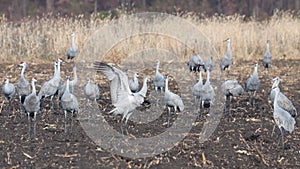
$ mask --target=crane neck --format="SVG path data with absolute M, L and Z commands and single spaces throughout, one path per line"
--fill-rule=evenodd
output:
M 33 79 L 31 83 L 32 87 L 32 94 L 36 94 L 35 81 Z
M 168 75 L 165 80 L 165 92 L 168 91 Z
M 157 63 L 156 68 L 156 73 L 160 72 L 159 71 L 159 63 Z
M 24 66 L 22 68 L 21 73 L 21 77 L 24 77 L 24 73 L 26 68 L 26 64 L 24 64 Z
M 275 96 L 274 101 L 273 105 L 274 103 L 274 108 L 277 107 L 278 107 L 278 102 L 277 104 L 278 96 L 278 95 L 280 91 L 280 89 L 278 87 L 274 89 L 275 91 Z
M 272 90 L 275 90 L 273 88 L 275 88 L 277 86 L 278 87 L 280 81 L 279 80 L 275 80 L 273 83 L 272 88 Z
M 205 72 L 207 73 L 207 76 L 206 83 L 208 83 L 209 85 L 210 81 L 210 71 Z
M 201 72 L 203 71 L 199 71 L 199 81 L 202 85 L 203 84 L 202 73 Z
M 146 97 L 147 89 L 147 84 L 148 78 L 146 78 L 148 77 L 144 78 L 143 83 L 143 85 L 139 93 L 142 95 L 144 96 L 142 97 Z
M 228 41 L 227 46 L 227 52 L 231 52 L 231 43 L 232 42 Z
M 56 74 L 55 75 L 60 77 L 60 61 L 58 61 L 57 66 Z
M 72 48 L 75 48 L 76 47 L 75 42 L 75 36 L 76 35 L 72 36 Z
M 270 50 L 269 43 L 266 43 L 266 51 L 269 52 L 270 52 Z
M 69 78 L 67 78 L 66 87 L 66 92 L 70 93 L 69 92 L 69 82 L 70 84 L 69 80 L 70 82 Z
M 257 64 L 254 68 L 253 76 L 254 75 L 258 75 L 258 68 Z

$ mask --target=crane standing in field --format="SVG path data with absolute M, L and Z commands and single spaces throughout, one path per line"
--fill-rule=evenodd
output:
M 258 64 L 256 61 L 254 64 L 254 69 L 253 74 L 249 77 L 248 78 L 245 83 L 245 91 L 249 93 L 249 96 L 251 92 L 255 93 L 253 95 L 255 98 L 256 94 L 257 90 L 258 90 L 260 85 L 260 81 L 258 75 Z
M 75 111 L 78 111 L 79 107 L 78 101 L 75 95 L 72 94 L 69 89 L 70 85 L 69 86 L 70 82 L 70 76 L 68 75 L 66 75 L 66 81 L 67 79 L 66 85 L 66 89 L 64 93 L 61 98 L 61 106 L 64 111 L 65 115 L 65 119 L 67 116 L 67 111 L 70 111 L 72 114 L 72 118 L 73 116 Z
M 203 85 L 202 74 L 202 69 L 201 71 L 202 67 L 201 69 L 202 66 L 200 66 L 199 71 L 199 78 L 198 82 L 194 85 L 192 89 L 192 93 L 194 97 L 195 102 L 195 106 L 199 106 L 198 105 L 197 103 L 201 103 L 202 97 L 202 89 Z
M 35 82 L 37 82 L 37 78 L 33 77 L 31 82 L 32 88 L 32 93 L 27 96 L 26 97 L 24 101 L 24 105 L 25 111 L 26 111 L 28 115 L 28 120 L 30 116 L 30 113 L 34 113 L 34 120 L 36 120 L 36 116 L 37 114 L 40 110 L 40 99 L 36 94 Z
M 153 81 L 154 87 L 157 94 L 159 88 L 161 92 L 164 91 L 165 83 L 165 79 L 163 75 L 159 72 L 159 68 L 160 62 L 161 61 L 157 60 L 156 65 L 156 71 Z
M 84 87 L 84 93 L 86 97 L 87 102 L 89 102 L 89 100 L 91 100 L 96 103 L 96 100 L 100 98 L 100 90 L 98 85 L 90 82 L 90 79 L 88 78 L 85 86 Z
M 95 62 L 94 65 L 97 72 L 101 72 L 109 81 L 110 79 L 110 91 L 112 99 L 112 102 L 115 107 L 114 109 L 109 112 L 109 114 L 118 115 L 122 115 L 122 121 L 125 120 L 125 124 L 126 126 L 128 120 L 131 115 L 133 110 L 134 110 L 144 102 L 144 98 L 146 97 L 147 89 L 147 82 L 151 79 L 148 77 L 144 78 L 143 83 L 143 85 L 140 91 L 136 93 L 132 93 L 129 86 L 128 76 L 122 71 L 105 63 L 101 62 Z
M 139 75 L 136 71 L 136 73 L 134 73 L 133 77 L 134 78 L 129 80 L 129 85 L 130 89 L 133 93 L 137 92 L 139 88 L 139 84 L 138 79 Z
M 281 92 L 279 92 L 277 102 L 278 102 L 278 106 L 279 106 L 286 111 L 290 113 L 292 117 L 296 117 L 297 115 L 297 111 L 292 102 Z M 273 77 L 273 82 L 274 80 L 272 87 L 272 89 L 270 93 L 270 98 L 272 102 L 272 104 L 274 104 L 275 94 L 276 93 L 274 89 L 277 87 L 278 89 L 279 87 L 280 78 L 278 76 L 274 76 L 276 77 Z
M 231 103 L 232 97 L 240 96 L 244 93 L 244 89 L 243 88 L 238 82 L 235 78 L 234 80 L 228 80 L 224 82 L 221 86 L 221 90 L 223 95 L 224 95 L 225 101 L 227 100 L 227 97 L 229 97 Z
M 204 67 L 203 67 L 205 72 L 209 70 L 210 71 L 212 71 L 215 65 L 215 63 L 213 59 L 213 56 L 210 56 L 210 59 L 208 60 L 204 63 Z M 208 69 L 209 66 L 210 69 Z
M 278 105 L 278 98 L 280 91 L 280 90 L 277 85 L 272 89 L 275 91 L 274 108 L 273 116 L 276 124 L 280 130 L 281 134 L 281 138 L 283 147 L 284 147 L 284 132 L 285 130 L 291 132 L 289 133 L 293 133 L 294 129 L 294 127 L 296 123 L 295 119 L 292 117 L 290 113 L 283 109 Z M 271 135 L 273 136 L 274 132 L 276 126 L 274 124 L 273 130 Z
M 203 66 L 204 64 L 202 59 L 200 55 L 195 55 L 191 57 L 188 63 L 188 64 L 190 71 L 195 71 L 193 72 L 199 71 L 198 69 L 200 65 Z
M 68 49 L 67 54 L 67 59 L 71 59 L 71 60 L 75 58 L 78 54 L 78 49 L 75 43 L 75 35 L 74 31 L 71 35 L 72 39 L 71 47 Z
M 272 62 L 272 56 L 271 54 L 269 45 L 270 41 L 268 40 L 267 39 L 266 46 L 266 50 L 264 54 L 262 59 L 262 63 L 264 67 L 265 68 L 269 68 L 271 66 Z
M 4 81 L 4 83 L 2 87 L 2 93 L 4 96 L 9 102 L 9 113 L 11 109 L 10 110 L 11 105 L 11 101 L 15 94 L 15 89 L 16 91 L 14 84 L 10 83 L 8 78 L 5 78 Z
M 227 41 L 227 47 L 226 52 L 222 58 L 221 57 L 220 67 L 222 72 L 227 69 L 230 70 L 230 68 L 233 63 L 233 56 L 231 50 L 231 39 L 229 38 L 224 41 Z
M 202 107 L 207 106 L 211 106 L 213 104 L 215 96 L 215 93 L 213 88 L 211 84 L 210 83 L 210 71 L 207 71 L 206 74 L 207 76 L 206 81 L 202 88 L 202 100 L 201 105 Z M 208 70 L 210 69 L 208 66 Z
M 53 109 L 53 98 L 54 96 L 57 92 L 60 87 L 61 83 L 60 69 L 60 65 L 63 60 L 64 59 L 60 58 L 57 61 L 57 70 L 56 70 L 54 75 L 50 80 L 45 83 L 44 83 L 39 92 L 38 95 L 41 99 L 44 95 L 44 98 L 46 98 L 50 96 L 51 104 L 51 109 Z
M 74 67 L 73 68 L 73 77 L 74 75 L 73 81 L 72 79 L 69 83 L 69 89 L 70 93 L 74 94 L 72 93 L 74 93 L 74 89 L 78 81 L 77 71 L 75 70 L 77 70 L 76 66 Z M 66 89 L 66 81 L 64 84 L 60 86 L 58 92 L 58 97 L 60 101 L 61 97 L 65 91 Z
M 168 77 L 170 76 L 166 75 L 165 85 L 165 89 L 164 98 L 168 111 L 168 126 L 169 128 L 169 123 L 171 115 L 170 112 L 171 114 L 171 110 L 172 106 L 174 109 L 174 113 L 176 113 L 177 109 L 179 109 L 179 111 L 183 111 L 184 109 L 184 105 L 182 100 L 180 96 L 170 91 L 169 92 L 168 85 Z
M 235 78 L 234 80 L 226 80 L 221 86 L 221 91 L 224 96 L 225 102 L 224 110 L 226 111 L 226 101 L 229 96 L 230 104 L 231 107 L 232 96 L 233 97 L 241 96 L 244 92 L 244 89 L 243 88 L 238 82 Z
M 17 84 L 16 88 L 18 95 L 20 103 L 20 111 L 22 111 L 22 106 L 21 106 L 24 102 L 25 97 L 29 95 L 30 93 L 30 85 L 29 83 L 24 76 L 24 73 L 27 66 L 26 62 L 23 62 L 23 61 L 17 66 L 21 66 L 22 67 L 20 79 Z

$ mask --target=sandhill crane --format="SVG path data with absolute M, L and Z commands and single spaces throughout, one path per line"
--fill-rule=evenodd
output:
M 39 92 L 38 95 L 41 99 L 44 95 L 45 98 L 50 96 L 51 104 L 51 109 L 53 109 L 53 100 L 52 100 L 54 96 L 57 92 L 61 84 L 60 67 L 61 62 L 63 62 L 63 59 L 61 58 L 60 57 L 57 61 L 57 70 L 54 75 L 50 80 L 45 83 L 44 83 Z
M 72 79 L 69 83 L 69 89 L 70 93 L 74 94 L 72 93 L 74 93 L 74 88 L 78 81 L 77 71 L 75 70 L 77 70 L 76 66 L 74 67 L 73 68 L 73 77 L 74 75 L 73 81 Z M 58 92 L 58 97 L 60 101 L 61 97 L 65 91 L 66 87 L 66 81 L 64 84 L 60 86 Z
M 61 106 L 64 111 L 65 115 L 65 119 L 67 116 L 67 111 L 73 112 L 72 113 L 72 118 L 73 116 L 75 111 L 78 111 L 79 107 L 78 101 L 76 97 L 76 96 L 71 93 L 70 92 L 69 88 L 70 80 L 70 76 L 68 75 L 66 75 L 66 89 L 64 93 L 61 98 Z
M 297 111 L 292 102 L 281 92 L 279 92 L 278 97 L 278 104 L 281 108 L 290 113 L 292 117 L 296 117 L 297 115 Z M 277 76 L 276 75 L 273 79 L 274 83 L 273 83 L 271 92 L 270 93 L 270 98 L 272 102 L 272 104 L 274 104 L 275 92 L 274 88 L 276 87 L 280 88 L 279 87 L 280 78 Z
M 125 118 L 125 125 L 126 125 L 129 118 L 135 108 L 139 106 L 144 102 L 144 98 L 146 97 L 147 87 L 147 82 L 151 79 L 148 77 L 144 78 L 143 83 L 143 85 L 140 91 L 136 93 L 132 93 L 129 87 L 129 83 L 127 75 L 122 71 L 114 67 L 102 62 L 95 62 L 94 64 L 96 71 L 101 72 L 107 79 L 111 81 L 110 84 L 110 90 L 112 98 L 112 102 L 115 107 L 114 109 L 109 112 L 109 114 L 118 115 L 122 115 L 122 122 Z
M 254 94 L 254 98 L 256 94 L 256 93 L 259 88 L 260 84 L 260 81 L 258 75 L 258 64 L 256 61 L 254 64 L 254 69 L 253 74 L 249 77 L 248 78 L 245 83 L 245 91 L 249 93 L 249 95 L 252 91 Z
M 202 107 L 207 106 L 211 106 L 213 104 L 215 96 L 215 93 L 213 88 L 211 84 L 210 83 L 210 71 L 208 71 L 206 73 L 207 76 L 206 81 L 202 88 L 202 103 L 201 105 Z M 209 66 L 208 69 L 209 70 Z
M 178 108 L 180 112 L 184 110 L 184 105 L 182 100 L 180 96 L 170 91 L 169 92 L 168 85 L 168 79 L 169 75 L 166 75 L 165 86 L 164 100 L 166 104 L 168 111 L 168 126 L 169 128 L 169 124 L 171 113 L 170 115 L 172 106 L 174 108 L 174 112 L 175 114 Z
M 137 92 L 139 88 L 139 84 L 138 79 L 139 75 L 136 71 L 136 73 L 134 73 L 133 77 L 134 78 L 129 80 L 129 85 L 130 89 L 133 93 Z
M 99 99 L 100 95 L 100 90 L 98 85 L 90 82 L 90 80 L 88 77 L 86 85 L 84 87 L 84 93 L 88 102 L 90 101 L 88 100 L 91 100 L 95 102 L 96 102 L 96 99 Z
M 22 105 L 24 102 L 25 97 L 30 94 L 30 85 L 29 83 L 24 76 L 24 73 L 27 65 L 25 61 L 24 63 L 23 61 L 17 66 L 21 66 L 22 68 L 20 79 L 17 84 L 16 88 L 18 95 L 20 103 L 20 111 L 22 111 L 21 103 Z
M 4 96 L 9 102 L 9 111 L 10 113 L 11 99 L 14 97 L 15 93 L 15 89 L 16 91 L 14 84 L 10 83 L 8 78 L 5 78 L 4 80 L 4 84 L 2 86 L 2 93 Z
M 199 71 L 198 69 L 200 65 L 203 66 L 204 64 L 202 59 L 200 55 L 198 54 L 199 55 L 195 55 L 191 57 L 188 63 L 188 64 L 190 71 Z
M 204 64 L 204 68 L 203 66 L 205 73 L 208 69 L 208 66 L 210 68 L 209 71 L 212 71 L 215 65 L 215 63 L 213 59 L 213 56 L 211 55 L 209 60 L 207 60 Z
M 165 86 L 165 79 L 163 75 L 159 72 L 159 68 L 160 62 L 161 61 L 157 60 L 156 65 L 156 72 L 153 80 L 154 86 L 156 92 L 156 94 L 159 88 L 161 92 L 162 90 L 163 92 L 163 90 Z
M 76 57 L 78 53 L 78 49 L 75 43 L 75 34 L 74 31 L 71 35 L 72 39 L 72 43 L 70 48 L 68 49 L 67 54 L 67 59 L 71 59 L 71 60 Z
M 280 91 L 280 90 L 277 86 L 272 89 L 275 91 L 274 108 L 273 116 L 276 124 L 280 130 L 282 138 L 282 143 L 284 148 L 284 132 L 285 130 L 291 132 L 289 133 L 293 133 L 295 124 L 296 122 L 294 118 L 290 115 L 290 113 L 283 109 L 278 105 L 278 98 Z M 272 133 L 272 137 L 276 126 L 274 125 Z
M 271 54 L 269 45 L 270 41 L 268 40 L 267 39 L 266 46 L 266 50 L 264 54 L 262 59 L 262 63 L 264 67 L 265 68 L 269 68 L 271 66 L 272 62 L 272 56 Z
M 33 77 L 31 82 L 32 88 L 32 93 L 27 96 L 26 97 L 24 101 L 24 105 L 23 103 L 26 113 L 27 111 L 28 117 L 29 119 L 30 113 L 34 113 L 34 120 L 36 119 L 36 115 L 40 110 L 40 99 L 36 94 L 35 82 L 37 82 L 37 78 Z
M 233 97 L 234 97 L 242 95 L 244 93 L 244 89 L 243 88 L 238 82 L 235 78 L 234 80 L 226 80 L 221 86 L 221 91 L 224 96 L 226 102 L 227 97 L 229 97 L 231 103 L 232 96 Z
M 201 102 L 202 92 L 203 82 L 202 78 L 202 74 L 201 67 L 199 69 L 199 79 L 197 83 L 193 86 L 192 91 L 193 97 L 194 95 L 195 105 L 197 106 L 198 101 L 199 103 Z
M 233 56 L 231 50 L 231 39 L 229 38 L 224 41 L 227 41 L 227 47 L 226 52 L 222 58 L 221 59 L 220 65 L 221 71 L 225 71 L 223 70 L 228 69 L 228 71 L 233 63 Z

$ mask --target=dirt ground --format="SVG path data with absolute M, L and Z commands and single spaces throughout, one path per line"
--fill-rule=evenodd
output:
M 54 111 L 50 111 L 49 100 L 42 101 L 42 110 L 35 121 L 31 118 L 29 122 L 26 115 L 20 113 L 17 96 L 13 101 L 10 113 L 6 101 L 2 104 L 0 116 L 0 168 L 7 168 L 193 168 L 197 167 L 220 168 L 300 168 L 300 143 L 299 118 L 296 119 L 295 134 L 286 133 L 284 150 L 278 142 L 279 129 L 275 128 L 275 135 L 271 138 L 271 133 L 274 126 L 272 105 L 269 100 L 269 93 L 273 82 L 269 79 L 274 75 L 278 75 L 282 80 L 280 86 L 282 91 L 294 104 L 298 111 L 300 110 L 300 87 L 299 83 L 300 77 L 300 60 L 275 60 L 273 66 L 270 70 L 264 71 L 260 63 L 259 74 L 261 85 L 256 97 L 254 107 L 250 103 L 248 94 L 233 99 L 231 105 L 227 102 L 228 109 L 224 112 L 216 129 L 206 142 L 200 143 L 199 134 L 208 115 L 203 113 L 202 117 L 197 118 L 191 130 L 184 139 L 170 150 L 152 157 L 132 159 L 111 153 L 95 143 L 85 132 L 76 115 L 72 118 L 70 114 L 65 121 L 63 111 L 58 107 L 57 98 L 54 98 Z M 128 132 L 131 137 L 141 137 L 146 133 L 150 133 L 147 137 L 162 133 L 167 127 L 167 109 L 164 109 L 164 113 L 156 120 L 146 125 L 138 124 L 132 121 L 128 121 Z M 38 76 L 37 91 L 48 78 L 53 75 L 53 65 L 40 65 L 30 63 L 25 74 L 28 81 L 33 76 Z M 252 62 L 236 62 L 232 68 L 227 78 L 236 78 L 242 85 L 253 70 Z M 107 112 L 113 109 L 109 97 L 109 92 L 103 92 L 110 87 L 103 81 L 97 81 L 101 88 L 101 97 L 97 102 L 101 111 Z M 1 77 L 9 76 L 11 82 L 15 83 L 19 80 L 20 69 L 13 64 L 0 64 Z M 120 133 L 120 117 L 112 117 L 102 113 L 103 117 Z M 62 70 L 62 78 L 66 72 L 72 72 L 72 64 L 63 63 Z M 145 110 L 153 105 L 150 99 L 145 99 L 148 101 L 140 109 Z M 177 91 L 176 81 L 172 81 L 171 91 Z M 176 119 L 177 115 L 172 115 L 171 124 Z M 154 75 L 154 69 L 150 68 L 143 73 L 150 71 Z M 153 90 L 153 86 L 149 85 L 150 90 Z M 4 101 L 3 95 L 0 101 Z

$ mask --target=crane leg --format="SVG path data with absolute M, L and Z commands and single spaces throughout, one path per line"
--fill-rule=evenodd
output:
M 276 123 L 273 127 L 272 134 L 271 132 L 271 136 L 272 138 L 275 130 L 276 125 Z
M 34 112 L 34 121 L 36 121 L 36 118 L 37 112 Z
M 171 110 L 170 109 L 172 108 L 168 107 L 167 106 L 168 112 L 168 120 L 167 127 L 169 127 L 170 123 L 170 115 L 171 117 L 170 112 Z
M 281 134 L 281 139 L 283 148 L 284 150 L 284 129 L 282 128 L 280 128 Z M 279 140 L 280 140 L 280 139 L 279 138 Z M 278 143 L 279 145 L 279 142 Z

